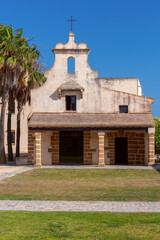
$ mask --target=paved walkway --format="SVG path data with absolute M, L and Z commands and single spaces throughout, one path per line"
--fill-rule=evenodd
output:
M 8 210 L 37 211 L 57 211 L 61 212 L 61 211 L 82 212 L 151 212 L 160 212 L 160 202 L 103 202 L 97 201 L 99 202 L 73 201 L 16 201 L 4 200 L 0 200 L 0 210 Z
M 0 165 L 0 180 L 4 180 L 6 178 L 11 177 L 19 173 L 21 173 L 31 169 L 33 169 L 33 167 L 29 166 L 14 166 L 4 165 Z
M 97 167 L 97 165 L 56 165 L 54 166 L 42 166 L 42 168 L 47 168 L 64 169 L 107 169 L 105 170 L 110 169 L 120 169 L 133 170 L 131 169 L 140 170 L 160 170 L 160 165 L 148 166 L 138 166 L 122 165 L 107 165 L 104 167 Z

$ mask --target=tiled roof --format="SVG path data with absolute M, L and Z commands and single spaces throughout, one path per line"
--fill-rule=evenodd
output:
M 104 128 L 136 128 L 140 127 L 141 128 L 152 127 L 154 126 L 154 122 L 152 117 L 150 113 L 144 114 L 139 114 L 133 113 L 135 114 L 115 113 L 112 114 L 108 113 L 76 113 L 69 112 L 65 113 L 33 113 L 30 118 L 28 122 L 29 127 L 34 128 L 69 128 Z
M 73 80 L 69 80 L 71 81 L 67 81 L 66 83 L 61 84 L 58 88 L 58 90 L 84 90 L 84 88 L 79 84 L 75 81 Z

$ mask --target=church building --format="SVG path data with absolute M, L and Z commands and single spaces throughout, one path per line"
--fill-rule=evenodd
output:
M 28 119 L 28 164 L 33 164 L 37 167 L 44 165 L 67 165 L 71 164 L 96 165 L 102 167 L 106 165 L 150 165 L 154 164 L 154 131 L 155 133 L 154 122 L 151 113 L 151 105 L 153 102 L 153 98 L 146 97 L 142 96 L 142 90 L 138 78 L 98 78 L 98 73 L 90 68 L 88 61 L 88 55 L 90 51 L 85 43 L 76 44 L 74 33 L 70 31 L 69 36 L 69 40 L 66 44 L 58 43 L 53 50 L 55 57 L 54 65 L 44 73 L 47 79 L 44 85 L 39 88 L 31 90 L 31 112 Z M 73 61 L 74 69 L 70 73 L 69 68 L 70 61 Z

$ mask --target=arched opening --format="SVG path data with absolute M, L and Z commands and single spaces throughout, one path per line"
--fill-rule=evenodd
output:
M 68 58 L 68 73 L 75 73 L 75 59 L 73 57 L 69 57 L 71 58 Z

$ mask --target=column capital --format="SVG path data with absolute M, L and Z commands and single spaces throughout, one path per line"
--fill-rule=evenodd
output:
M 35 132 L 34 135 L 35 133 L 35 137 L 42 135 L 41 134 L 41 132 Z
M 98 136 L 105 136 L 105 132 L 98 132 Z
M 155 134 L 155 127 L 151 128 L 148 128 L 148 134 Z

